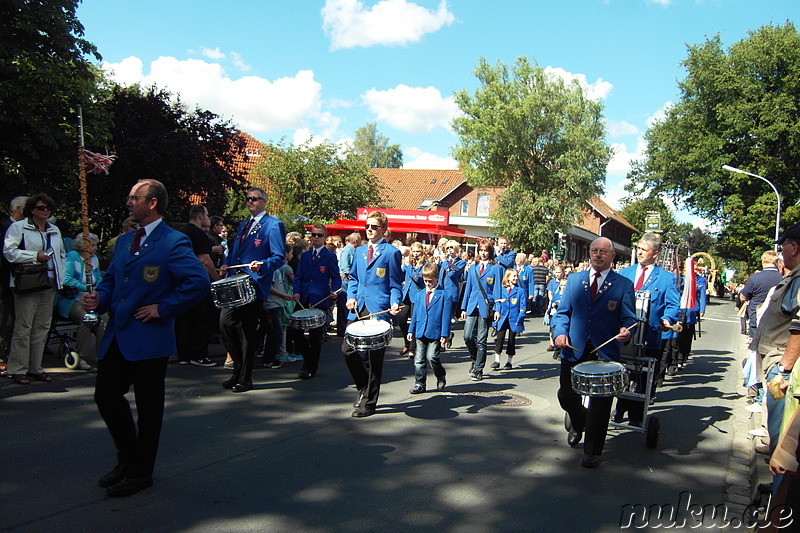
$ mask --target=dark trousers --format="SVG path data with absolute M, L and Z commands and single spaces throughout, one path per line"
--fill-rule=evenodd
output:
M 695 324 L 686 324 L 678 335 L 677 342 L 677 364 L 686 364 L 691 350 L 695 332 Z
M 413 342 L 408 340 L 409 321 L 413 312 L 413 305 L 409 302 L 405 302 L 398 315 L 397 316 L 404 343 L 405 349 L 413 350 Z
M 104 357 L 99 361 L 96 379 L 95 402 L 117 448 L 118 463 L 127 465 L 126 476 L 130 478 L 144 478 L 152 476 L 157 453 L 163 419 L 165 392 L 165 376 L 169 358 L 165 357 L 138 361 L 127 361 L 120 352 L 116 340 L 113 340 Z M 137 423 L 134 422 L 129 403 L 125 397 L 132 384 L 134 388 L 134 395 L 137 411 Z
M 279 352 L 283 341 L 284 328 L 282 323 L 283 307 L 276 307 L 264 310 L 264 322 L 266 326 L 266 339 L 264 347 L 264 351 L 263 362 L 265 365 L 276 361 Z
M 629 412 L 629 420 L 632 424 L 641 426 L 643 422 L 644 404 L 642 400 L 626 399 L 618 399 L 616 409 L 619 416 L 626 412 Z M 654 379 L 651 391 L 651 398 L 654 397 L 662 367 L 661 360 L 664 349 L 665 343 L 662 342 L 662 349 L 646 349 L 644 356 L 656 359 L 654 371 Z M 630 381 L 636 384 L 635 392 L 643 395 L 646 391 L 647 381 L 648 377 L 646 372 L 642 372 L 630 371 Z
M 447 376 L 440 359 L 440 355 L 441 347 L 439 338 L 433 339 L 423 337 L 415 339 L 415 354 L 414 358 L 415 374 L 415 383 L 417 386 L 426 387 L 427 373 L 427 367 L 429 363 L 436 377 L 438 380 Z
M 348 369 L 358 390 L 363 390 L 364 394 L 361 401 L 361 406 L 376 407 L 380 391 L 383 365 L 385 353 L 385 348 L 363 352 L 356 351 L 343 340 L 341 349 Z M 355 321 L 349 320 L 347 326 Z
M 590 397 L 588 409 L 583 406 L 582 397 L 573 390 L 571 380 L 571 369 L 581 362 L 597 359 L 594 355 L 586 356 L 593 348 L 588 344 L 580 361 L 576 362 L 561 360 L 561 368 L 559 382 L 558 399 L 562 409 L 568 413 L 573 427 L 580 431 L 585 431 L 584 446 L 584 452 L 593 455 L 598 455 L 602 453 L 607 433 L 613 397 Z
M 347 281 L 343 279 L 343 286 L 337 297 L 336 307 L 337 317 L 337 335 L 344 338 L 347 322 L 347 318 L 349 311 L 346 307 L 347 295 Z
M 516 353 L 515 342 L 517 333 L 509 329 L 506 322 L 506 325 L 497 331 L 495 346 L 495 353 L 500 354 L 502 353 L 505 340 L 506 334 L 508 331 L 508 338 L 507 355 L 512 358 Z
M 303 356 L 303 362 L 302 371 L 315 375 L 318 369 L 325 327 L 326 326 L 322 326 L 308 330 L 308 336 L 305 335 L 303 330 L 291 327 L 287 328 L 287 338 L 294 342 L 295 352 Z
M 258 327 L 263 311 L 263 301 L 257 298 L 254 302 L 238 307 L 222 309 L 220 319 L 220 328 L 226 349 L 230 354 L 234 364 L 233 374 L 231 379 L 238 383 L 252 383 L 252 374 L 255 351 L 259 342 L 264 342 L 258 338 Z
M 210 292 L 203 300 L 183 314 L 177 317 L 175 323 L 175 330 L 178 360 L 183 361 L 188 361 L 192 359 L 201 359 L 208 356 L 208 342 L 212 327 L 212 321 L 214 314 L 214 309 L 212 297 Z

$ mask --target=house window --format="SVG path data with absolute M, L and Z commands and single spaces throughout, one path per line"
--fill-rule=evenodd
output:
M 463 216 L 468 216 L 469 210 L 469 201 L 467 200 L 461 200 L 460 205 L 460 215 Z
M 477 216 L 489 216 L 489 207 L 490 203 L 489 199 L 490 195 L 488 194 L 477 194 Z

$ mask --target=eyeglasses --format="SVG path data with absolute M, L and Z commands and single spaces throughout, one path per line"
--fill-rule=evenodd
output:
M 313 237 L 318 237 L 316 238 L 325 237 L 325 234 L 321 233 L 311 233 L 310 235 Z
M 126 197 L 126 200 L 129 201 L 134 202 L 140 199 L 144 199 L 148 197 L 146 196 L 134 195 L 130 195 Z
M 590 254 L 597 255 L 597 254 L 604 255 L 609 255 L 613 253 L 613 252 L 609 250 L 599 249 L 590 249 Z
M 370 230 L 378 230 L 382 228 L 382 226 L 373 224 L 366 224 L 365 227 L 365 229 Z
M 248 197 L 246 198 L 247 202 L 256 202 L 264 200 L 267 200 L 264 198 L 256 196 L 251 196 L 253 197 Z
M 50 211 L 51 209 L 51 207 L 46 205 L 38 205 L 33 208 L 34 209 L 41 211 Z
M 799 249 L 800 247 L 800 243 L 786 239 L 780 246 L 779 244 L 779 248 L 782 252 L 786 246 L 786 245 L 793 244 L 797 245 Z
M 450 250 L 454 249 L 454 247 L 453 246 L 449 246 L 445 249 Z

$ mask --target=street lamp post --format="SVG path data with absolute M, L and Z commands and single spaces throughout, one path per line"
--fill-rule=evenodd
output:
M 761 179 L 771 186 L 777 197 L 777 210 L 775 226 L 775 240 L 777 241 L 779 237 L 779 230 L 781 214 L 781 197 L 775 185 L 765 177 L 753 173 L 747 172 L 738 168 L 727 165 L 723 165 L 722 168 L 727 171 L 737 173 L 743 174 Z M 778 252 L 778 244 L 775 244 L 775 251 Z

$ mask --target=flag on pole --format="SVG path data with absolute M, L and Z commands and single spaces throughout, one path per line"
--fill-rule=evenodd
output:
M 102 173 L 107 175 L 109 168 L 116 158 L 116 155 L 104 155 L 91 152 L 81 147 L 80 149 L 84 161 L 86 172 L 98 174 Z
M 693 309 L 697 307 L 697 286 L 694 262 L 693 258 L 691 256 L 686 259 L 684 269 L 684 284 L 680 304 L 681 309 Z

